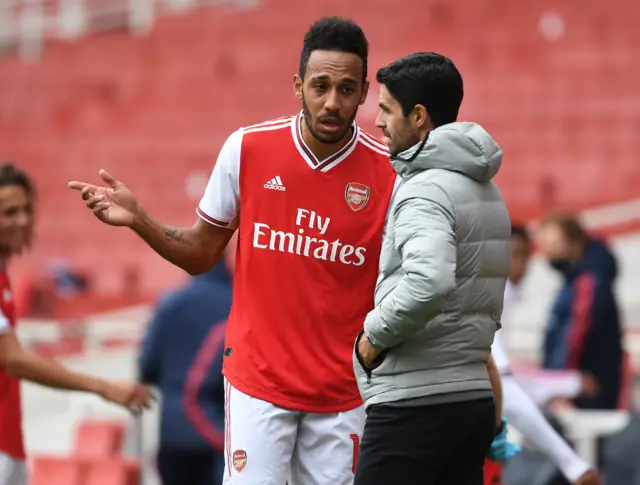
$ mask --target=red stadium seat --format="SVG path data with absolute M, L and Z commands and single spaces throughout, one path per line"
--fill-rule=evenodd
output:
M 34 456 L 32 463 L 30 482 L 31 485 L 84 485 L 84 465 L 78 460 L 71 458 L 60 458 L 54 457 Z
M 115 457 L 119 455 L 122 449 L 126 428 L 124 423 L 119 421 L 84 421 L 77 427 L 75 438 L 74 455 L 79 458 L 86 459 L 99 459 Z
M 125 267 L 134 264 L 142 268 L 144 289 L 155 292 L 174 284 L 181 273 L 160 262 L 133 234 L 99 226 L 66 185 L 70 178 L 95 180 L 98 168 L 107 168 L 133 188 L 147 208 L 161 219 L 176 224 L 192 224 L 197 200 L 186 197 L 185 183 L 191 171 L 210 173 L 222 141 L 237 127 L 292 113 L 300 107 L 291 94 L 291 74 L 297 67 L 302 34 L 312 20 L 328 13 L 358 18 L 371 42 L 370 77 L 379 66 L 415 50 L 438 50 L 453 58 L 465 78 L 465 97 L 460 118 L 478 121 L 488 127 L 505 150 L 505 160 L 498 181 L 515 220 L 541 216 L 549 185 L 555 187 L 555 204 L 563 209 L 578 209 L 637 197 L 640 176 L 637 95 L 640 78 L 636 48 L 640 40 L 634 21 L 640 14 L 640 3 L 633 0 L 611 0 L 607 2 L 512 2 L 505 0 L 461 0 L 455 3 L 396 0 L 392 17 L 385 2 L 331 0 L 313 8 L 287 0 L 268 0 L 253 9 L 236 11 L 231 7 L 210 7 L 158 21 L 150 37 L 134 37 L 124 33 L 86 38 L 74 43 L 48 43 L 41 63 L 25 65 L 10 59 L 0 60 L 0 142 L 4 157 L 12 158 L 34 174 L 40 187 L 39 242 L 28 259 L 36 264 L 50 256 L 65 257 L 90 270 L 99 271 L 98 290 L 119 291 Z M 376 133 L 371 115 L 360 115 L 360 124 Z M 544 28 L 544 18 L 551 18 L 551 30 Z M 100 250 L 108 246 L 108 265 Z M 370 96 L 378 95 L 373 81 Z
M 100 460 L 87 464 L 87 474 L 83 485 L 138 485 L 140 477 L 140 465 L 135 461 L 112 459 L 110 460 Z

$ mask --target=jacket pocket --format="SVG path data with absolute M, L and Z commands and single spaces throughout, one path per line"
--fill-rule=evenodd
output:
M 388 349 L 381 352 L 379 356 L 375 359 L 372 366 L 370 367 L 365 366 L 364 362 L 358 351 L 358 345 L 361 338 L 364 334 L 364 330 L 362 330 L 358 336 L 355 343 L 354 350 L 355 358 L 360 368 L 365 374 L 367 378 L 367 383 L 370 383 L 374 370 L 380 367 L 385 361 L 388 354 Z
M 364 334 L 364 330 L 362 330 L 356 339 L 354 347 L 354 353 L 357 364 L 359 366 L 361 371 L 365 373 L 367 380 L 367 384 L 371 382 L 372 369 L 368 369 L 364 364 L 363 360 L 359 353 L 358 348 L 359 342 L 361 338 Z

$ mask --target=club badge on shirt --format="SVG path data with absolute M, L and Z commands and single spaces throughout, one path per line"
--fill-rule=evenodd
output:
M 346 185 L 345 196 L 346 201 L 349 207 L 354 211 L 358 211 L 364 208 L 369 200 L 370 194 L 370 190 L 368 186 L 358 183 L 351 182 Z

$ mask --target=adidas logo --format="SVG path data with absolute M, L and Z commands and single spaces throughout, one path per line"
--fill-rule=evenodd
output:
M 284 191 L 286 190 L 286 188 L 283 184 L 281 179 L 280 176 L 276 176 L 264 184 L 264 188 L 275 190 Z

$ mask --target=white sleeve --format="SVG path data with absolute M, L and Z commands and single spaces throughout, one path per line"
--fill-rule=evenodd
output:
M 0 309 L 0 335 L 10 331 L 10 325 L 8 320 L 2 311 Z
M 207 222 L 214 225 L 231 229 L 237 228 L 237 218 L 239 210 L 239 176 L 241 152 L 243 133 L 241 129 L 229 136 L 220 151 L 204 194 L 197 209 L 197 214 Z
M 498 370 L 502 374 L 508 372 L 510 369 L 510 361 L 503 342 L 503 330 L 501 329 L 496 332 L 494 337 L 494 341 L 491 350 L 493 358 Z
M 558 467 L 566 478 L 572 483 L 590 469 L 589 465 L 582 460 L 560 436 L 549 423 L 532 400 L 512 377 L 504 376 L 502 380 L 503 394 L 503 414 L 515 428 L 539 451 L 547 455 Z
M 546 405 L 551 398 L 563 398 L 574 399 L 580 395 L 582 388 L 582 379 L 580 373 L 576 371 L 540 371 L 530 372 L 516 371 L 513 374 L 519 385 L 523 387 L 532 399 L 540 406 Z

